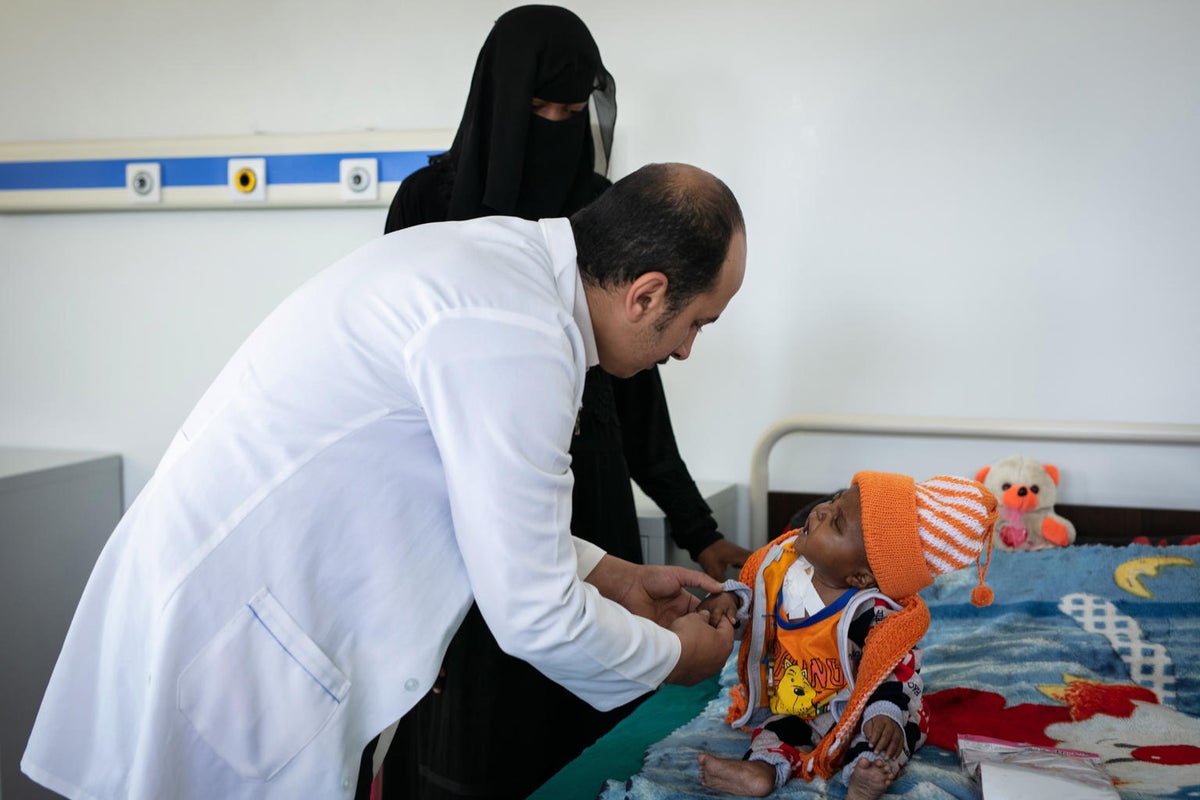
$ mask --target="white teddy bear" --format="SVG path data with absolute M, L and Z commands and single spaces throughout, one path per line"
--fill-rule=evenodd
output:
M 976 474 L 976 480 L 985 485 L 999 500 L 999 512 L 993 531 L 994 545 L 1006 550 L 1036 550 L 1054 547 L 1064 547 L 1074 542 L 1076 537 L 1074 525 L 1068 520 L 1054 512 L 1059 472 L 1054 465 L 1041 463 L 1028 457 L 1012 456 L 983 468 Z

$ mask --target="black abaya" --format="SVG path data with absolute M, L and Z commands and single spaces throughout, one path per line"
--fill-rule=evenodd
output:
M 531 98 L 570 104 L 592 98 L 607 159 L 616 109 L 614 85 L 585 26 L 569 11 L 545 5 L 511 10 L 497 21 L 479 56 L 466 108 L 452 148 L 403 182 L 389 210 L 386 232 L 423 223 L 500 213 L 527 218 L 568 215 L 599 195 L 610 183 L 595 172 L 591 121 L 588 110 L 565 122 L 549 122 L 531 114 Z M 503 654 L 474 605 L 446 652 L 443 692 L 426 696 L 400 722 L 384 762 L 384 798 L 524 798 L 632 710 L 640 700 L 608 713 L 598 712 L 521 661 Z M 631 477 L 661 506 L 669 521 L 673 538 L 694 557 L 722 535 L 678 453 L 657 368 L 620 381 L 593 367 L 587 375 L 578 430 L 570 448 L 574 481 L 572 532 L 622 559 L 640 563 L 642 558 Z M 369 747 L 359 797 L 369 784 Z

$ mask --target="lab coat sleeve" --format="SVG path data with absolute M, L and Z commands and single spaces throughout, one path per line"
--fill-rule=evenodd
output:
M 448 312 L 427 324 L 405 349 L 409 373 L 437 445 L 445 476 L 456 539 L 478 606 L 501 648 L 532 665 L 598 709 L 614 708 L 661 684 L 679 660 L 680 642 L 674 634 L 601 597 L 596 589 L 578 578 L 579 559 L 569 530 L 572 484 L 568 446 L 573 430 L 583 372 L 578 335 L 567 322 L 502 311 Z

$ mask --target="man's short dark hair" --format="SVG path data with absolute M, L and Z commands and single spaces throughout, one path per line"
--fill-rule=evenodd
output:
M 649 164 L 618 181 L 597 199 L 570 217 L 580 270 L 585 282 L 605 288 L 629 284 L 647 272 L 658 271 L 668 276 L 667 313 L 676 312 L 696 296 L 713 288 L 735 232 L 745 230 L 741 209 L 734 195 L 722 181 L 694 167 L 678 164 Z

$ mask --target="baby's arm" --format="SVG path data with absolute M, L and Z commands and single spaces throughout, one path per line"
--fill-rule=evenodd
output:
M 710 622 L 715 628 L 723 618 L 728 618 L 733 625 L 737 625 L 748 617 L 748 610 L 750 598 L 750 589 L 738 581 L 730 579 L 726 581 L 724 585 L 725 591 L 712 594 L 700 602 L 697 610 L 709 611 L 710 617 Z
M 864 709 L 861 727 L 862 734 L 873 753 L 894 760 L 908 755 L 925 740 L 920 725 L 922 708 L 923 682 L 920 674 L 921 650 L 915 647 L 903 657 L 893 670 L 871 694 Z M 873 611 L 862 610 L 850 626 L 850 639 L 861 648 L 866 646 L 867 632 L 889 614 L 877 615 L 878 607 Z
M 732 624 L 736 624 L 737 613 L 739 606 L 736 594 L 729 592 L 723 592 L 710 595 L 701 601 L 698 607 L 697 611 L 707 611 L 710 615 L 710 624 L 716 627 L 723 618 L 728 618 Z
M 890 717 L 885 715 L 879 715 L 867 720 L 863 725 L 863 733 L 871 747 L 872 752 L 890 759 L 895 760 L 903 753 L 905 744 L 903 731 L 898 723 Z
M 916 724 L 910 727 L 907 723 L 920 719 L 922 703 L 923 685 L 919 670 L 920 649 L 908 652 L 895 669 L 876 689 L 871 695 L 864 710 L 862 729 L 874 753 L 894 759 L 902 755 L 909 755 L 924 737 Z

